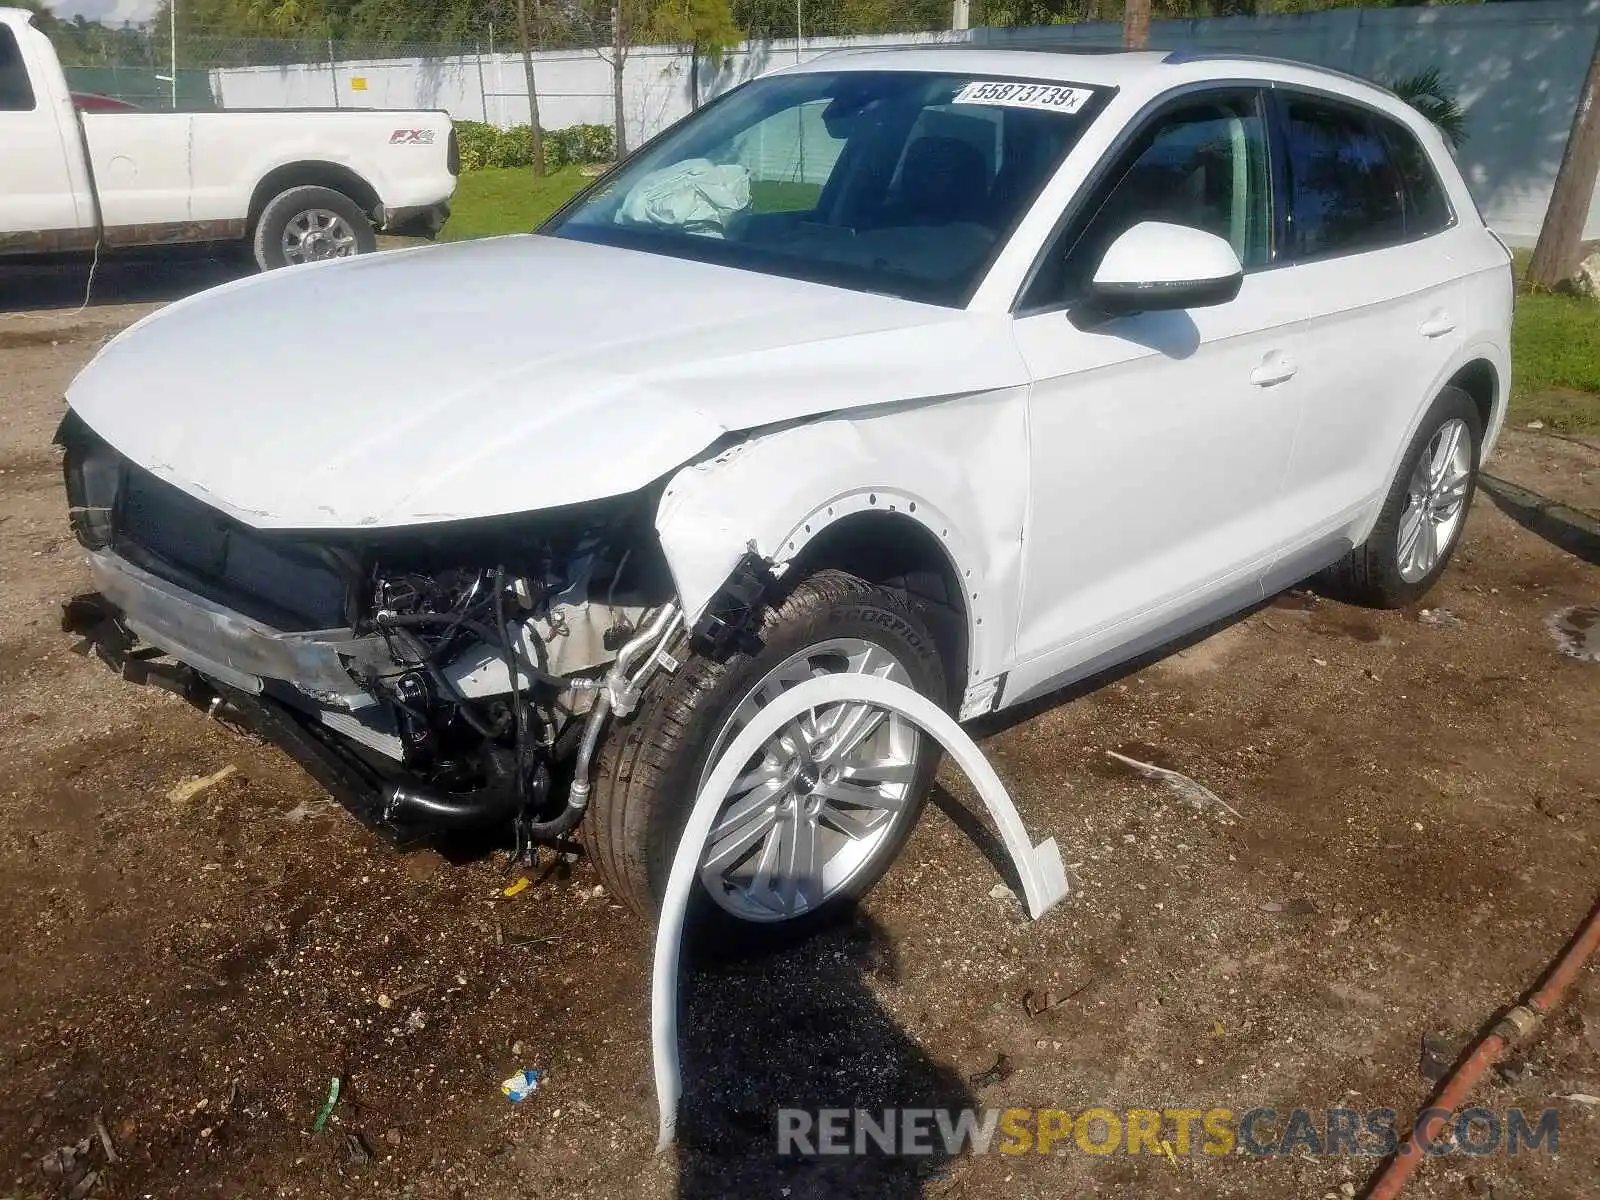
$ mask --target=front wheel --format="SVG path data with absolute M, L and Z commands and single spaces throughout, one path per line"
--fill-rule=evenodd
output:
M 868 705 L 843 703 L 812 710 L 778 732 L 749 762 L 725 801 L 701 860 L 689 921 L 699 945 L 740 953 L 787 944 L 848 910 L 884 874 L 915 825 L 937 764 L 938 747 L 905 718 Z M 784 690 L 822 673 L 865 672 L 903 683 L 943 703 L 944 677 L 931 633 L 893 594 L 831 569 L 810 576 L 765 615 L 761 649 L 718 661 L 692 656 L 673 674 L 656 680 L 633 719 L 613 730 L 603 756 L 588 837 L 596 867 L 615 894 L 644 916 L 657 913 L 687 815 L 719 755 L 756 711 Z
M 252 244 L 253 255 L 259 268 L 264 271 L 281 267 L 369 253 L 376 249 L 376 235 L 370 219 L 357 203 L 343 193 L 321 186 L 298 186 L 286 190 L 268 201 L 257 222 Z
M 1418 601 L 1442 574 L 1461 535 L 1475 490 L 1483 432 L 1478 409 L 1471 396 L 1456 387 L 1444 388 L 1418 427 L 1368 540 L 1323 575 L 1322 583 L 1331 596 L 1374 607 L 1395 608 Z

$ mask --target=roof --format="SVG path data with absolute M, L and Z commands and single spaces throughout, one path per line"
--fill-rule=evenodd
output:
M 1316 87 L 1352 95 L 1383 108 L 1399 101 L 1379 84 L 1317 65 L 1242 53 L 1189 50 L 1121 51 L 1114 47 L 1012 48 L 948 43 L 857 49 L 841 49 L 783 69 L 787 72 L 840 70 L 935 71 L 1115 87 L 1139 94 L 1154 94 L 1183 83 L 1233 79 L 1263 80 Z
M 1016 77 L 1107 86 L 1123 86 L 1136 75 L 1153 73 L 1160 69 L 1166 54 L 1162 51 L 1062 52 L 1045 49 L 1002 49 L 955 43 L 835 50 L 787 69 L 791 71 L 824 70 L 947 71 L 956 73 Z

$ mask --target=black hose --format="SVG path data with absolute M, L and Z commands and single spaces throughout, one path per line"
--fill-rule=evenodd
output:
M 385 791 L 384 817 L 389 820 L 409 817 L 442 828 L 465 829 L 498 823 L 517 816 L 524 803 L 521 784 L 524 753 L 523 705 L 519 675 L 524 671 L 535 680 L 564 690 L 566 682 L 527 661 L 526 655 L 519 654 L 505 618 L 503 600 L 504 568 L 496 569 L 494 609 L 499 635 L 482 623 L 458 614 L 380 614 L 377 624 L 403 632 L 413 627 L 441 624 L 449 626 L 448 634 L 464 629 L 503 652 L 507 669 L 514 742 L 512 779 L 467 793 L 449 793 L 416 784 L 394 784 Z M 587 788 L 578 788 L 560 813 L 547 821 L 522 821 L 519 834 L 533 840 L 556 838 L 574 828 L 586 814 Z M 424 653 L 422 665 L 442 688 L 456 699 L 462 716 L 485 737 L 494 739 L 461 693 L 431 658 Z
M 517 788 L 500 785 L 465 793 L 450 793 L 416 784 L 392 784 L 385 790 L 383 815 L 386 820 L 412 818 L 436 827 L 460 830 L 500 824 L 514 817 L 522 805 L 522 798 Z
M 568 805 L 555 817 L 543 822 L 533 821 L 525 822 L 522 826 L 522 831 L 530 840 L 555 838 L 573 829 L 582 819 L 587 808 Z
M 512 786 L 500 784 L 465 793 L 450 793 L 418 784 L 391 784 L 384 792 L 383 818 L 387 821 L 412 819 L 440 829 L 464 830 L 501 824 L 517 816 L 524 802 L 520 791 Z M 524 821 L 519 831 L 528 839 L 550 839 L 572 830 L 585 815 L 585 808 L 569 805 L 548 821 Z

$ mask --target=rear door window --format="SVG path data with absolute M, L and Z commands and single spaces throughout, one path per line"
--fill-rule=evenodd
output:
M 1353 252 L 1397 243 L 1407 238 L 1404 192 L 1400 174 L 1384 139 L 1365 114 L 1351 108 L 1291 95 L 1284 104 L 1290 206 L 1289 213 L 1288 250 L 1290 257 L 1306 258 Z
M 10 27 L 0 26 L 0 111 L 32 111 L 36 105 L 35 97 L 18 42 Z

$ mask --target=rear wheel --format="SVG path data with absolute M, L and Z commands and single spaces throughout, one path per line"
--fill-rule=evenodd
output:
M 1322 576 L 1324 590 L 1339 598 L 1374 607 L 1396 608 L 1420 600 L 1443 572 L 1460 537 L 1476 486 L 1482 433 L 1480 415 L 1470 394 L 1449 386 L 1442 391 L 1419 426 L 1368 540 Z
M 252 244 L 254 258 L 262 271 L 375 251 L 376 235 L 370 219 L 357 203 L 341 192 L 318 186 L 297 186 L 280 193 L 267 203 L 257 222 Z
M 904 718 L 869 705 L 844 703 L 812 710 L 778 731 L 749 762 L 727 797 L 707 843 L 690 908 L 691 925 L 701 945 L 740 952 L 787 943 L 844 912 L 883 876 L 914 826 L 937 765 L 938 747 Z M 659 677 L 632 721 L 615 728 L 604 753 L 588 835 L 597 868 L 618 897 L 647 917 L 657 912 L 687 814 L 718 756 L 756 712 L 782 691 L 820 674 L 855 671 L 890 678 L 943 702 L 943 676 L 931 634 L 895 596 L 839 571 L 822 571 L 803 581 L 765 617 L 762 648 L 753 655 L 738 653 L 720 662 L 693 656 L 671 676 Z

